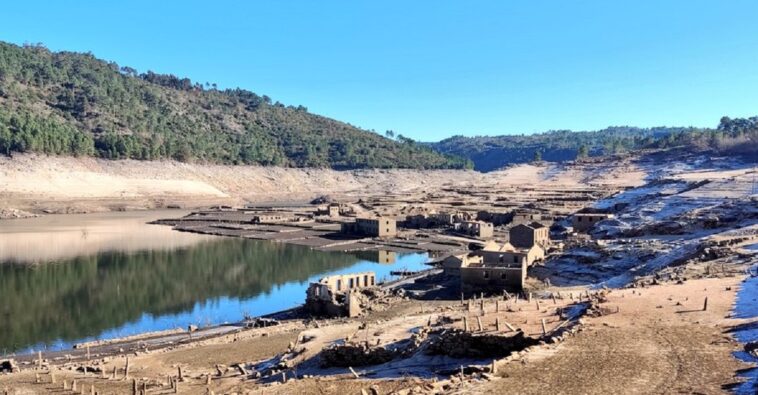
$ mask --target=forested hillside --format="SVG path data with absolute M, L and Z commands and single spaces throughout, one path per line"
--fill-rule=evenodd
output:
M 212 84 L 194 83 L 188 79 L 148 72 L 140 74 L 131 68 L 100 60 L 89 54 L 50 51 L 40 45 L 22 47 L 0 42 L 0 153 L 10 155 L 14 152 L 37 152 L 60 155 L 82 155 L 116 159 L 128 158 L 144 160 L 171 159 L 188 162 L 346 168 L 464 168 L 472 166 L 469 161 L 443 154 L 408 139 L 393 140 L 332 119 L 312 114 L 303 106 L 286 106 L 263 95 L 240 89 L 219 90 Z
M 643 148 L 667 148 L 680 147 L 687 150 L 696 151 L 709 150 L 720 153 L 747 154 L 758 154 L 758 117 L 733 119 L 723 117 L 717 129 L 705 129 L 678 127 L 641 128 L 631 127 L 613 127 L 591 132 L 555 131 L 530 135 L 483 136 L 472 137 L 456 136 L 429 145 L 440 152 L 465 157 L 473 161 L 477 170 L 484 171 L 494 170 L 510 164 L 530 162 L 535 160 L 556 161 L 572 160 L 584 157 L 618 153 Z

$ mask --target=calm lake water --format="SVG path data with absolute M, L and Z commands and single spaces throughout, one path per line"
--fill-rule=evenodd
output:
M 191 234 L 174 231 L 166 226 L 145 224 L 157 218 L 176 217 L 184 214 L 178 211 L 49 216 L 31 219 L 0 221 L 0 353 L 27 352 L 40 349 L 64 349 L 84 340 L 105 339 L 196 324 L 200 326 L 239 321 L 246 315 L 257 316 L 297 306 L 303 302 L 308 283 L 328 274 L 375 270 L 378 279 L 389 279 L 391 270 L 403 269 L 418 270 L 426 268 L 427 254 L 391 254 L 389 263 L 378 263 L 379 252 L 354 254 L 321 252 L 279 243 Z
M 737 295 L 737 299 L 733 315 L 734 318 L 740 318 L 751 319 L 758 316 L 758 277 L 747 278 Z M 753 395 L 758 393 L 758 368 L 754 368 L 749 370 L 741 372 L 740 376 L 745 378 L 746 382 L 736 387 L 733 391 L 737 394 Z M 754 342 L 758 341 L 758 325 L 747 325 L 739 328 L 733 333 L 736 339 L 742 343 Z M 758 359 L 744 351 L 740 351 L 735 353 L 738 358 L 744 361 L 752 363 L 758 363 Z M 758 271 L 758 265 L 754 265 L 752 272 Z

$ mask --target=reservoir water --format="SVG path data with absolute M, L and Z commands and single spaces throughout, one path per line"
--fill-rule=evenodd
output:
M 427 255 L 366 252 L 358 254 L 323 252 L 280 243 L 182 233 L 165 226 L 146 224 L 155 219 L 182 216 L 180 211 L 142 212 L 47 216 L 39 218 L 0 221 L 0 350 L 3 354 L 67 348 L 81 341 L 119 337 L 150 331 L 187 327 L 191 324 L 202 326 L 239 321 L 246 315 L 257 316 L 297 306 L 303 302 L 308 283 L 328 274 L 375 270 L 378 280 L 390 279 L 390 270 L 418 270 L 426 268 Z

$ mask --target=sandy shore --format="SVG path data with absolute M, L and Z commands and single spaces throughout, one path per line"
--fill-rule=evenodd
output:
M 0 215 L 10 218 L 29 213 L 77 213 L 162 208 L 173 206 L 189 208 L 221 204 L 242 204 L 246 202 L 308 200 L 324 194 L 365 196 L 375 194 L 402 193 L 424 190 L 437 190 L 448 186 L 489 185 L 501 187 L 511 185 L 555 185 L 571 187 L 591 184 L 623 187 L 642 184 L 646 173 L 629 161 L 610 161 L 606 164 L 570 165 L 547 164 L 536 166 L 526 164 L 490 173 L 456 170 L 363 169 L 342 171 L 319 168 L 293 168 L 196 164 L 167 161 L 106 160 L 91 158 L 59 157 L 18 153 L 11 158 L 0 155 Z

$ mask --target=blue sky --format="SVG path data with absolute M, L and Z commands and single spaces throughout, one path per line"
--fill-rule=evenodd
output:
M 758 115 L 758 1 L 458 1 L 226 1 L 142 1 L 120 2 L 23 0 L 3 3 L 0 41 L 42 43 L 54 50 L 90 51 L 98 57 L 136 68 L 190 77 L 193 81 L 218 83 L 220 87 L 242 87 L 291 105 L 305 104 L 311 111 L 382 132 L 388 129 L 421 140 L 438 140 L 454 134 L 481 135 L 532 133 L 552 129 L 592 130 L 611 125 L 660 126 L 715 126 L 722 114 L 734 117 Z

